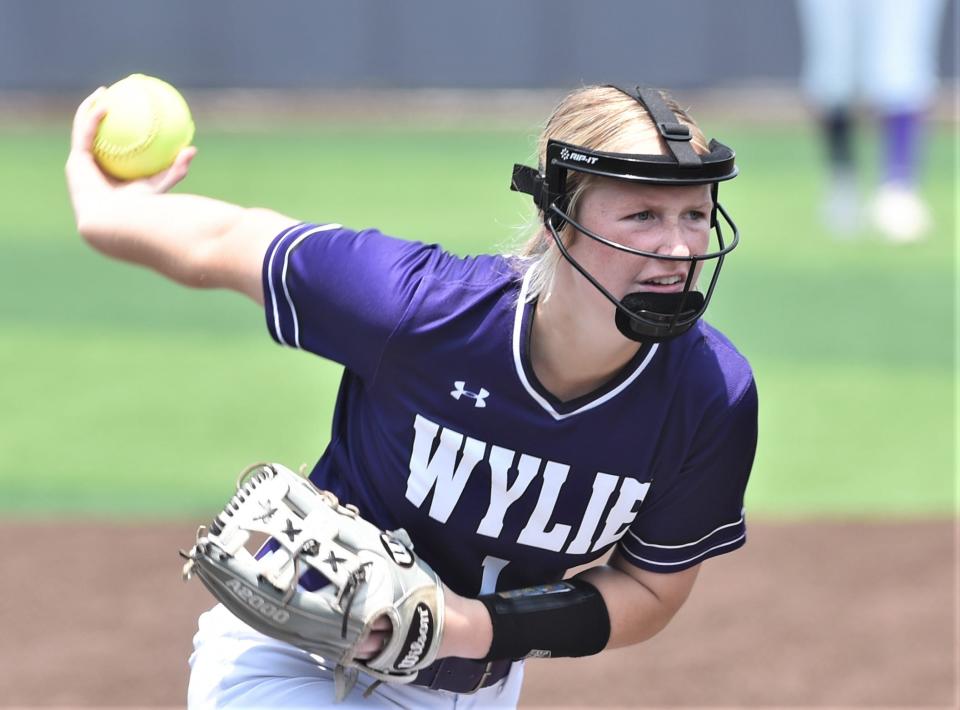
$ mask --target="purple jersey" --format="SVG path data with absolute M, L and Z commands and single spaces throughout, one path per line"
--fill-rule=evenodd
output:
M 723 335 L 705 323 L 666 343 L 642 346 L 632 361 L 601 390 L 561 403 L 539 384 L 530 364 L 528 345 L 533 306 L 525 297 L 525 282 L 507 257 L 492 255 L 460 258 L 431 245 L 395 239 L 374 230 L 357 232 L 335 225 L 298 225 L 277 236 L 265 255 L 263 277 L 267 323 L 274 340 L 344 364 L 329 446 L 310 475 L 315 484 L 358 506 L 364 517 L 384 528 L 405 527 L 419 553 L 454 591 L 467 596 L 558 580 L 567 569 L 598 558 L 617 544 L 626 560 L 655 573 L 678 571 L 744 544 L 743 497 L 757 442 L 757 397 L 750 366 Z

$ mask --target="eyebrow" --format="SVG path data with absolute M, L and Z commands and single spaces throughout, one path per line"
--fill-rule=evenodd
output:
M 687 210 L 698 209 L 708 211 L 712 209 L 713 205 L 713 201 L 707 200 L 688 203 L 684 203 L 682 209 Z M 662 208 L 665 204 L 659 200 L 644 199 L 637 201 L 644 206 L 639 211 L 655 208 Z M 637 210 L 636 204 L 627 209 Z

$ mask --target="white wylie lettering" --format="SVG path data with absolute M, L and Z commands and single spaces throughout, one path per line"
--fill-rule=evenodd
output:
M 593 490 L 576 537 L 569 545 L 567 552 L 571 554 L 586 554 L 589 550 L 592 537 L 597 528 L 604 509 L 620 478 L 606 473 L 597 473 L 593 485 Z
M 498 537 L 502 529 L 505 514 L 510 506 L 523 495 L 538 473 L 541 465 L 541 459 L 525 454 L 521 455 L 517 468 L 518 474 L 513 486 L 508 486 L 508 470 L 512 468 L 516 453 L 503 447 L 492 446 L 488 459 L 491 469 L 491 493 L 490 504 L 485 516 L 480 522 L 477 532 L 490 537 Z
M 517 542 L 531 546 L 556 551 L 561 550 L 572 526 L 557 524 L 549 532 L 545 529 L 553 514 L 560 492 L 569 472 L 569 466 L 548 461 L 543 476 L 543 482 L 540 495 L 535 508 L 528 522 L 519 535 Z
M 635 504 L 644 499 L 650 486 L 649 482 L 642 483 L 630 478 L 624 478 L 620 490 L 620 495 L 608 515 L 603 531 L 593 546 L 593 550 L 599 549 L 620 539 L 636 516 Z
M 440 429 L 439 425 L 417 415 L 414 423 L 415 439 L 410 462 L 410 473 L 405 497 L 420 508 L 431 488 L 435 488 L 429 513 L 430 517 L 445 523 L 453 510 L 474 467 L 483 457 L 487 444 L 445 428 L 440 434 L 440 444 L 431 459 L 430 452 L 437 433 Z M 458 464 L 453 468 L 459 452 L 461 456 Z
M 477 527 L 478 534 L 496 538 L 501 534 L 507 512 L 528 490 L 535 479 L 540 478 L 539 494 L 532 513 L 517 537 L 518 543 L 543 549 L 579 554 L 595 551 L 618 540 L 636 516 L 638 504 L 646 495 L 650 484 L 602 472 L 595 473 L 591 494 L 584 507 L 566 512 L 571 523 L 552 522 L 557 511 L 557 504 L 570 470 L 569 466 L 480 441 L 439 425 L 418 414 L 414 422 L 415 437 L 410 460 L 406 499 L 421 508 L 432 490 L 433 494 L 428 513 L 435 520 L 446 522 L 459 502 L 469 478 L 479 462 L 484 461 L 490 466 L 490 494 L 488 506 Z M 619 484 L 619 494 L 603 521 L 603 514 Z M 572 540 L 567 544 L 578 520 L 579 524 Z M 590 545 L 598 530 L 602 531 L 597 540 Z M 516 477 L 510 484 L 510 472 Z

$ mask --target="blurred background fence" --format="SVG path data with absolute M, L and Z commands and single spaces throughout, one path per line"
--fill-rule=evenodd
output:
M 122 72 L 148 70 L 186 88 L 234 87 L 325 88 L 513 88 L 570 87 L 582 82 L 643 82 L 683 89 L 722 85 L 795 85 L 802 56 L 796 4 L 790 0 L 493 0 L 470 4 L 443 0 L 289 0 L 267 3 L 250 0 L 170 0 L 163 2 L 117 2 L 113 0 L 0 0 L 0 89 L 52 92 L 90 87 L 92 81 L 109 82 Z M 952 1 L 946 14 L 939 51 L 942 77 L 957 77 L 956 0 Z

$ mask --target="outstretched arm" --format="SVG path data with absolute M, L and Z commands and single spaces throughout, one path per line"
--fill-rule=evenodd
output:
M 92 143 L 105 110 L 94 103 L 102 88 L 81 103 L 74 118 L 70 151 L 66 164 L 66 178 L 78 231 L 92 247 L 110 257 L 148 267 L 179 283 L 195 288 L 226 288 L 245 294 L 262 305 L 263 299 L 260 275 L 263 256 L 272 237 L 298 221 L 267 209 L 248 208 L 197 195 L 166 193 L 185 177 L 196 151 L 193 147 L 183 149 L 169 169 L 148 178 L 124 182 L 113 180 L 101 171 L 92 154 Z

